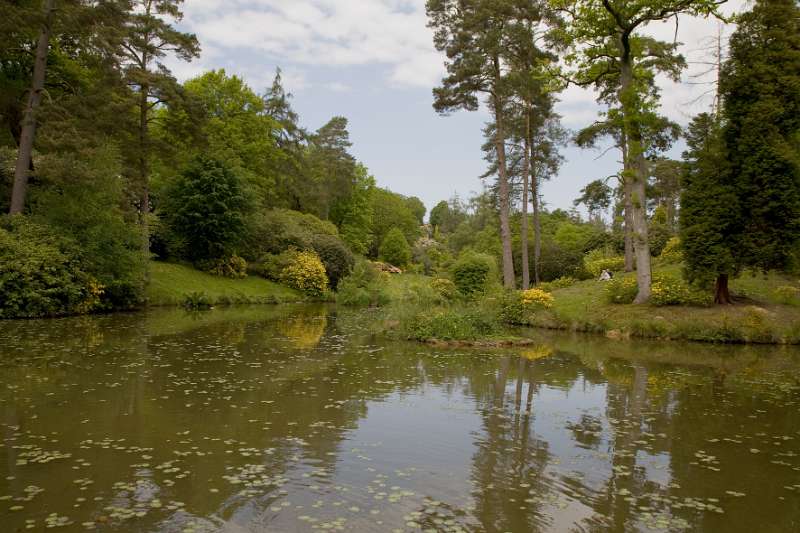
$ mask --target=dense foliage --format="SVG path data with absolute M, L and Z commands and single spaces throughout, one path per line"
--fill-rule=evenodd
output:
M 244 191 L 240 178 L 236 175 L 224 164 L 216 160 L 203 157 L 193 161 L 190 165 L 171 186 L 168 190 L 163 201 L 163 216 L 172 232 L 182 244 L 180 255 L 194 261 L 205 261 L 218 259 L 236 252 L 245 231 L 245 220 L 250 208 L 250 203 Z
M 412 257 L 411 249 L 405 236 L 400 229 L 395 227 L 388 232 L 381 243 L 379 250 L 379 258 L 395 266 L 404 267 L 409 263 Z

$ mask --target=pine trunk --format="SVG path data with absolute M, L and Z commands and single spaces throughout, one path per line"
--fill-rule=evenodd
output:
M 652 276 L 651 271 L 646 212 L 646 193 L 645 186 L 647 179 L 648 169 L 643 150 L 640 125 L 636 116 L 638 114 L 633 97 L 633 66 L 630 59 L 629 47 L 623 44 L 624 53 L 621 63 L 621 79 L 620 100 L 622 105 L 624 130 L 627 143 L 627 155 L 628 167 L 624 176 L 625 182 L 630 182 L 632 206 L 632 219 L 634 252 L 636 261 L 636 272 L 638 292 L 633 302 L 640 305 L 649 301 Z
M 529 192 L 530 162 L 530 148 L 531 144 L 530 123 L 530 105 L 526 110 L 526 126 L 524 143 L 523 172 L 522 213 L 520 233 L 521 243 L 522 277 L 522 289 L 527 290 L 530 286 L 530 281 L 528 243 L 528 198 Z
M 623 132 L 621 143 L 621 147 L 623 159 L 623 185 L 624 217 L 624 222 L 625 272 L 633 272 L 634 268 L 633 224 L 632 212 L 633 208 L 631 185 L 629 177 L 627 154 L 627 143 Z
M 539 188 L 538 175 L 535 170 L 531 174 L 531 197 L 533 208 L 534 240 L 534 284 L 538 285 L 540 282 L 541 239 L 541 222 L 540 217 Z
M 55 9 L 55 0 L 46 0 L 44 4 L 44 23 L 40 33 L 37 45 L 31 87 L 21 123 L 18 155 L 15 170 L 9 214 L 20 214 L 24 209 L 28 186 L 28 182 L 32 165 L 32 153 L 36 129 L 36 115 L 41 102 L 44 86 L 53 14 Z
M 720 274 L 717 278 L 715 284 L 715 290 L 714 303 L 717 304 L 728 305 L 732 303 L 728 285 L 729 279 L 728 274 Z
M 139 112 L 139 162 L 139 177 L 141 190 L 140 207 L 141 216 L 143 221 L 150 210 L 149 189 L 148 152 L 148 114 L 149 108 L 148 97 L 149 87 L 146 83 L 140 87 Z
M 500 81 L 500 74 L 499 57 L 494 57 L 495 81 L 495 92 L 493 96 L 493 102 L 496 129 L 495 134 L 495 148 L 497 157 L 499 185 L 499 214 L 503 257 L 502 260 L 503 278 L 504 288 L 514 289 L 515 281 L 510 223 L 509 187 L 506 164 L 504 118 L 504 105 L 496 91 Z

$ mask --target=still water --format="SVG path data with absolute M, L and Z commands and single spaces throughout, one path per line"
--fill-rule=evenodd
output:
M 531 333 L 535 346 L 503 351 L 442 348 L 382 340 L 369 334 L 370 314 L 313 306 L 286 306 L 220 310 L 196 314 L 172 309 L 101 317 L 0 323 L 0 532 L 39 530 L 139 532 L 386 531 L 679 531 L 758 532 L 800 531 L 800 352 L 790 348 L 754 348 L 612 341 L 595 337 Z

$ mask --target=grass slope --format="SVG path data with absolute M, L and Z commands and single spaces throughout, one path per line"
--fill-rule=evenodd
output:
M 244 303 L 271 303 L 298 302 L 303 300 L 303 295 L 292 289 L 258 277 L 250 276 L 244 279 L 229 279 L 211 275 L 184 265 L 150 261 L 150 280 L 147 290 L 148 304 L 154 306 L 172 306 L 182 304 L 188 294 L 195 292 L 202 292 L 206 294 L 213 305 Z

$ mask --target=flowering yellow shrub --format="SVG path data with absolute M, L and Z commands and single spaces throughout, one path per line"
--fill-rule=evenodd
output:
M 602 273 L 604 269 L 612 272 L 624 270 L 625 262 L 624 257 L 619 256 L 617 257 L 602 258 L 594 260 L 590 260 L 584 259 L 584 266 L 587 271 L 593 278 L 598 278 Z
M 628 304 L 632 303 L 636 296 L 638 289 L 636 277 L 628 275 L 623 277 L 616 277 L 606 283 L 605 292 L 606 297 L 609 303 L 620 304 Z
M 324 266 L 317 254 L 310 251 L 303 251 L 295 254 L 292 260 L 281 272 L 280 277 L 280 281 L 291 287 L 313 296 L 318 296 L 324 293 L 328 287 L 328 280 Z
M 554 297 L 549 293 L 537 288 L 533 288 L 522 292 L 521 296 L 522 302 L 525 306 L 532 307 L 536 307 L 551 308 L 554 302 Z
M 683 256 L 680 239 L 677 237 L 672 237 L 666 244 L 659 256 L 659 257 L 663 263 L 678 263 L 683 260 Z

